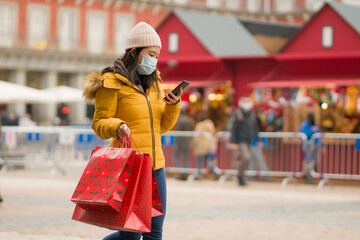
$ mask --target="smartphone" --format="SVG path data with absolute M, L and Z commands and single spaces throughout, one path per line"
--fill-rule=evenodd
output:
M 181 82 L 178 86 L 174 88 L 171 92 L 176 96 L 179 94 L 180 88 L 183 89 L 184 89 L 191 83 L 185 80 Z M 166 99 L 165 96 L 164 99 Z M 171 97 L 170 95 L 169 97 Z

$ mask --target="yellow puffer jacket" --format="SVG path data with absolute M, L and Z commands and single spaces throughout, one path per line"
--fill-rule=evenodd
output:
M 165 160 L 161 145 L 161 134 L 166 132 L 173 128 L 177 120 L 180 110 L 180 103 L 173 105 L 165 104 L 163 101 L 164 94 L 160 77 L 159 81 L 160 97 L 154 84 L 146 94 L 133 84 L 125 77 L 117 73 L 107 72 L 101 76 L 100 73 L 96 73 L 90 74 L 85 82 L 84 95 L 89 99 L 95 98 L 95 110 L 92 127 L 96 134 L 103 139 L 113 138 L 113 141 L 117 139 L 117 135 L 116 131 L 121 123 L 126 123 L 129 127 L 133 138 L 140 152 L 146 152 L 150 154 L 153 160 L 153 166 L 155 170 L 165 167 Z M 132 145 L 133 149 L 136 146 Z

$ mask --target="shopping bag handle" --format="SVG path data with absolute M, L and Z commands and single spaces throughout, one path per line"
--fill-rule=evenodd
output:
M 132 136 L 130 135 L 122 139 L 119 138 L 110 145 L 110 147 L 115 147 L 119 146 L 119 148 L 122 141 L 121 149 L 122 148 L 130 148 L 131 146 L 131 141 L 133 142 L 136 148 L 137 152 L 140 152 Z

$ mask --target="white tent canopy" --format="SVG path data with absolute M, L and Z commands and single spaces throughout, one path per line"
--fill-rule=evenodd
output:
M 48 98 L 47 95 L 40 90 L 33 88 L 13 83 L 4 81 L 0 81 L 0 104 L 17 103 L 44 103 L 48 102 Z
M 77 102 L 84 101 L 83 92 L 79 89 L 66 86 L 55 86 L 57 87 L 53 87 L 41 90 L 44 93 L 48 96 L 48 102 L 57 102 L 62 103 L 73 102 Z

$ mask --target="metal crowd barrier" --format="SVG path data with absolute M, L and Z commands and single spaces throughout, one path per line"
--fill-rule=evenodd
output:
M 17 127 L 3 126 L 0 147 L 0 165 L 2 165 L 2 171 L 6 171 L 8 168 L 16 166 L 21 167 L 27 167 L 34 168 L 40 166 L 49 166 L 52 174 L 59 172 L 64 174 L 65 170 L 61 168 L 59 163 L 63 164 L 71 161 L 84 160 L 88 159 L 92 150 L 97 146 L 104 146 L 109 142 L 103 140 L 96 136 L 92 129 L 84 128 L 60 127 Z
M 262 156 L 264 158 L 257 161 L 264 161 L 264 165 L 263 169 L 259 169 L 253 168 L 245 171 L 245 175 L 249 177 L 261 176 L 264 177 L 284 177 L 284 178 L 281 184 L 284 188 L 289 181 L 295 181 L 295 177 L 299 177 L 303 176 L 304 172 L 303 162 L 304 158 L 304 147 L 307 140 L 306 134 L 294 132 L 262 132 L 258 134 L 263 146 L 262 149 L 262 154 L 259 149 L 258 155 Z M 238 173 L 238 164 L 241 159 L 237 151 L 230 150 L 229 145 L 230 132 L 219 132 L 216 134 L 218 141 L 218 160 L 217 162 L 219 170 L 223 175 L 219 180 L 220 184 L 229 178 L 234 178 Z M 252 153 L 253 158 L 256 149 L 253 146 Z
M 308 164 L 312 163 L 310 170 L 312 177 L 320 179 L 319 188 L 321 188 L 331 179 L 360 180 L 360 134 L 320 133 L 314 134 L 311 140 L 307 141 L 306 135 L 302 133 L 278 132 L 262 132 L 258 134 L 263 146 L 262 151 L 256 153 L 263 156 L 264 165 L 260 168 L 251 164 L 245 174 L 249 177 L 284 177 L 282 184 L 284 188 L 289 181 L 295 181 L 295 177 L 302 177 Z M 0 165 L 2 171 L 6 171 L 9 167 L 17 166 L 35 168 L 41 164 L 49 166 L 50 173 L 65 172 L 61 165 L 71 161 L 88 160 L 93 149 L 97 146 L 104 146 L 109 144 L 110 140 L 105 141 L 96 136 L 92 129 L 86 128 L 60 127 L 15 127 L 3 126 L 0 144 Z M 192 182 L 195 178 L 212 171 L 213 175 L 222 175 L 219 180 L 219 185 L 227 179 L 236 177 L 238 168 L 239 156 L 229 149 L 230 132 L 218 132 L 215 137 L 217 144 L 216 154 L 210 157 L 211 161 L 206 162 L 203 158 L 199 171 L 198 162 L 193 150 L 194 137 L 202 137 L 210 142 L 213 138 L 210 133 L 191 131 L 171 131 L 162 135 L 163 150 L 166 160 L 165 170 L 172 173 L 187 174 L 187 181 Z
M 162 148 L 165 156 L 166 162 L 165 171 L 170 173 L 185 174 L 187 182 L 190 183 L 197 178 L 201 178 L 201 175 L 207 173 L 213 168 L 213 174 L 217 175 L 218 171 L 216 167 L 216 154 L 213 156 L 206 156 L 209 157 L 207 162 L 202 158 L 200 169 L 198 166 L 198 162 L 197 158 L 194 153 L 193 149 L 193 145 L 195 138 L 202 137 L 209 141 L 216 140 L 211 134 L 207 132 L 191 131 L 170 131 L 162 135 Z
M 309 150 L 309 160 L 314 162 L 314 170 L 311 175 L 315 178 L 323 179 L 319 183 L 319 188 L 322 188 L 330 179 L 353 180 L 360 180 L 360 134 L 323 133 L 317 133 L 312 136 L 310 143 L 312 147 Z

